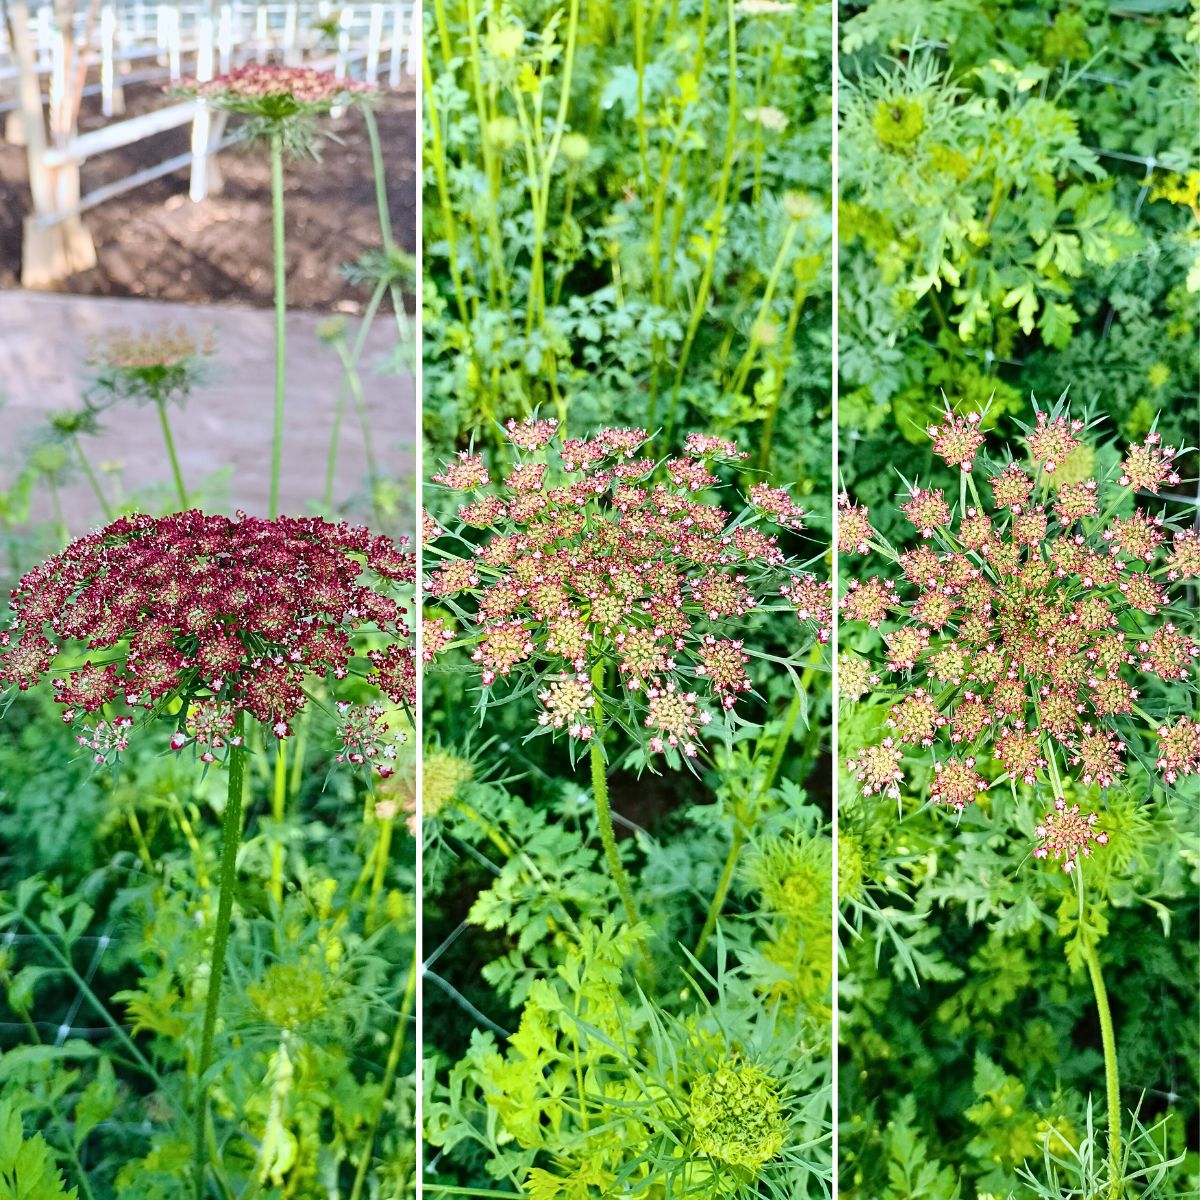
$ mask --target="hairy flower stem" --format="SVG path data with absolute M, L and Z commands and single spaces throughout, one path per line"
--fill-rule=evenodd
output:
M 597 664 L 592 670 L 592 685 L 594 697 L 593 716 L 595 731 L 589 745 L 592 788 L 599 829 L 609 867 L 631 927 L 639 925 L 639 917 L 630 881 L 621 861 L 614 833 L 607 785 L 605 760 L 599 741 L 604 715 L 600 692 L 604 679 L 604 664 Z
M 286 369 L 286 280 L 284 202 L 283 143 L 280 132 L 271 136 L 271 169 L 274 273 L 275 360 L 274 418 L 273 431 L 269 507 L 268 517 L 273 518 L 278 515 L 279 492 L 282 455 Z
M 745 828 L 741 821 L 736 821 L 730 847 L 693 954 L 698 960 L 702 958 L 725 904 L 740 855 L 748 840 Z M 802 674 L 800 686 L 784 718 L 784 726 L 776 743 L 762 784 L 758 792 L 759 797 L 765 796 L 774 785 L 802 708 L 805 694 L 815 674 L 815 668 L 810 665 Z
M 230 929 L 237 854 L 241 830 L 245 751 L 239 743 L 244 738 L 245 714 L 239 710 L 233 730 L 239 745 L 231 745 L 229 752 L 227 797 L 222 824 L 222 849 L 220 888 L 216 921 L 214 929 L 200 1055 L 197 1065 L 197 1090 L 195 1108 L 195 1137 L 194 1184 L 196 1200 L 203 1200 L 205 1174 L 208 1158 L 206 1150 L 208 1087 L 206 1076 L 211 1065 L 222 978 Z
M 188 501 L 179 461 L 166 407 L 166 400 L 159 399 L 154 402 L 158 412 L 164 443 L 166 448 L 179 501 L 181 510 L 188 508 Z
M 374 1145 L 387 1100 L 392 1090 L 405 1043 L 407 1026 L 414 1005 L 418 967 L 415 949 L 385 1068 L 385 1072 L 378 1102 L 364 1141 L 349 1200 L 360 1200 L 371 1160 Z
M 1118 1200 L 1123 1192 L 1121 1173 L 1121 1120 L 1119 1086 L 1119 1071 L 1113 1022 L 1099 961 L 1094 946 L 1086 945 L 1083 952 L 1084 960 L 1088 968 L 1100 1022 L 1105 1066 L 1109 1136 L 1108 1150 L 1110 1181 L 1109 1200 Z

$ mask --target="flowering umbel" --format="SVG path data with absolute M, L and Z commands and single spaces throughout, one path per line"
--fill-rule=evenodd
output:
M 1039 413 L 1026 438 L 1029 463 L 987 460 L 977 422 L 951 416 L 929 429 L 936 453 L 961 474 L 960 502 L 954 506 L 941 490 L 911 487 L 903 510 L 916 531 L 913 547 L 896 553 L 870 527 L 867 511 L 842 498 L 852 532 L 838 543 L 843 554 L 879 553 L 892 557 L 903 579 L 857 575 L 839 604 L 845 622 L 880 629 L 885 659 L 866 685 L 873 664 L 861 663 L 858 694 L 873 686 L 894 689 L 884 742 L 855 753 L 849 764 L 866 793 L 883 790 L 899 795 L 901 748 L 932 751 L 935 771 L 931 799 L 959 811 L 998 776 L 1024 784 L 1054 783 L 1058 802 L 1039 827 L 1040 858 L 1053 853 L 1068 870 L 1106 836 L 1090 832 L 1093 820 L 1063 806 L 1060 779 L 1074 775 L 1082 785 L 1112 786 L 1128 772 L 1129 744 L 1137 732 L 1159 735 L 1158 766 L 1168 784 L 1197 767 L 1192 727 L 1143 695 L 1155 680 L 1183 683 L 1194 694 L 1199 648 L 1172 610 L 1171 585 L 1198 575 L 1191 533 L 1175 532 L 1147 503 L 1163 486 L 1179 479 L 1171 465 L 1177 454 L 1153 433 L 1128 451 L 1119 468 L 1093 478 L 1059 478 L 1057 469 L 1080 449 L 1086 423 L 1071 419 L 1062 403 Z
M 315 153 L 316 143 L 314 121 L 316 117 L 330 113 L 335 107 L 367 99 L 377 91 L 373 84 L 339 77 L 334 73 L 306 66 L 289 66 L 265 64 L 249 64 L 203 82 L 195 83 L 185 90 L 214 108 L 247 117 L 247 135 L 252 139 L 281 135 L 288 151 Z
M 103 760 L 125 747 L 133 714 L 164 716 L 177 726 L 169 744 L 176 750 L 193 743 L 206 762 L 231 743 L 237 714 L 244 712 L 284 738 L 305 701 L 305 684 L 326 677 L 334 685 L 356 672 L 397 705 L 412 706 L 415 690 L 415 668 L 403 600 L 416 579 L 411 551 L 367 530 L 314 518 L 232 519 L 191 510 L 161 518 L 131 515 L 79 539 L 26 575 L 12 594 L 12 625 L 0 633 L 0 685 L 28 689 L 49 673 L 66 722 L 101 713 L 101 720 L 82 726 L 79 741 Z M 379 707 L 359 708 L 339 702 L 343 760 L 389 769 L 392 758 Z
M 462 635 L 427 637 L 424 653 L 431 660 L 453 645 L 470 649 L 486 695 L 499 684 L 535 693 L 541 708 L 536 729 L 589 741 L 614 721 L 641 733 L 647 751 L 697 755 L 701 731 L 717 712 L 729 713 L 752 687 L 747 668 L 755 652 L 743 634 L 749 615 L 767 610 L 791 613 L 812 640 L 826 641 L 831 623 L 830 585 L 808 573 L 783 552 L 778 531 L 801 529 L 803 512 L 784 489 L 755 484 L 736 517 L 698 494 L 716 485 L 715 464 L 737 458 L 735 445 L 706 435 L 689 435 L 686 454 L 660 462 L 640 455 L 648 436 L 644 430 L 608 429 L 580 441 L 561 438 L 555 420 L 529 420 L 507 426 L 514 463 L 498 482 L 482 457 L 465 451 L 432 478 L 445 488 L 466 493 L 455 530 L 428 518 L 423 523 L 429 556 L 441 559 L 425 583 L 431 599 L 452 611 Z M 615 680 L 615 698 L 604 691 Z

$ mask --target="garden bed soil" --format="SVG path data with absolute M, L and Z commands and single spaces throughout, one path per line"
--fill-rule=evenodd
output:
M 196 205 L 187 198 L 187 168 L 93 207 L 83 218 L 96 244 L 98 266 L 68 277 L 56 290 L 78 295 L 133 297 L 189 303 L 231 303 L 270 306 L 273 287 L 269 158 L 264 153 L 237 147 L 219 155 L 224 191 Z M 361 115 L 353 108 L 343 117 L 321 123 L 333 137 L 322 140 L 322 161 L 299 160 L 289 164 L 286 180 L 289 307 L 303 310 L 358 312 L 364 304 L 363 291 L 343 278 L 339 268 L 380 244 L 369 143 Z M 416 103 L 410 80 L 399 91 L 385 93 L 376 110 L 387 169 L 392 221 L 398 243 L 411 253 L 416 247 Z M 30 205 L 25 149 L 0 140 L 0 290 L 19 286 L 22 224 Z M 83 192 L 182 153 L 189 149 L 190 125 L 90 159 L 82 169 Z M 157 85 L 142 84 L 126 90 L 126 116 L 135 116 L 171 102 Z M 80 121 L 81 132 L 105 125 L 97 97 L 88 97 Z

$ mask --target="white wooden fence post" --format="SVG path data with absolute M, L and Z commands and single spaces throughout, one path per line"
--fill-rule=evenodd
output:
M 255 50 L 255 62 L 260 65 L 266 63 L 268 55 L 269 37 L 268 13 L 266 8 L 260 6 L 257 10 L 256 15 Z
M 190 199 L 194 202 L 199 202 L 207 198 L 209 187 L 209 157 L 211 145 L 212 114 L 208 104 L 202 99 L 198 104 L 192 125 L 191 142 L 192 157 L 189 190 Z M 197 25 L 197 52 L 196 79 L 201 82 L 212 79 L 214 73 L 213 50 L 213 28 L 211 16 L 201 15 Z
M 298 5 L 295 0 L 290 0 L 286 8 L 283 44 L 283 62 L 292 67 L 300 62 L 298 40 Z
M 169 16 L 170 10 L 166 4 L 159 4 L 155 11 L 155 44 L 158 52 L 156 61 L 161 65 L 167 65 L 167 49 Z
M 413 0 L 411 16 L 411 34 L 406 57 L 406 71 L 409 76 L 415 76 L 418 72 L 421 53 L 421 46 L 422 28 L 420 3 Z
M 231 4 L 226 3 L 221 6 L 220 13 L 220 22 L 218 34 L 218 41 L 220 72 L 225 74 L 231 71 L 234 39 L 234 21 L 233 8 Z
M 110 3 L 105 6 L 101 13 L 100 28 L 101 50 L 101 85 L 102 113 L 107 118 L 124 111 L 124 102 L 123 91 L 116 82 L 114 57 L 115 53 L 117 26 L 117 16 L 114 6 Z
M 182 47 L 180 13 L 177 8 L 170 8 L 168 22 L 168 66 L 170 79 L 172 84 L 179 84 L 182 78 Z
M 390 87 L 394 89 L 400 86 L 403 51 L 405 40 L 403 3 L 395 2 L 392 7 L 392 15 L 390 45 L 388 82 Z
M 55 44 L 52 9 L 49 4 L 43 3 L 37 11 L 36 26 L 37 47 L 38 49 L 37 60 L 39 72 L 44 73 L 50 68 Z
M 351 26 L 354 19 L 354 11 L 352 7 L 348 6 L 341 10 L 338 26 L 337 49 L 335 64 L 335 78 L 344 79 L 347 74 L 349 57 L 351 45 Z
M 384 23 L 384 4 L 376 2 L 372 4 L 370 11 L 365 77 L 368 82 L 376 83 L 379 73 Z

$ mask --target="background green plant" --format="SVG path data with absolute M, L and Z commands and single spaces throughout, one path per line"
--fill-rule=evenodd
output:
M 425 55 L 424 418 L 427 444 L 438 459 L 476 439 L 491 439 L 495 421 L 541 410 L 562 420 L 569 434 L 614 423 L 667 431 L 669 443 L 691 428 L 738 439 L 760 471 L 773 467 L 780 480 L 827 482 L 828 439 L 818 432 L 829 417 L 830 307 L 830 13 L 827 5 L 800 3 L 761 16 L 734 2 L 650 2 L 441 0 L 426 7 Z
M 965 412 L 990 406 L 988 422 L 1006 434 L 1031 393 L 1056 396 L 1068 378 L 1076 401 L 1101 403 L 1123 437 L 1141 438 L 1157 412 L 1167 444 L 1194 441 L 1198 380 L 1194 338 L 1198 320 L 1197 95 L 1198 28 L 1195 7 L 1181 0 L 1113 6 L 1101 1 L 922 5 L 902 0 L 842 6 L 840 181 L 840 470 L 863 502 L 878 506 L 891 486 L 885 466 L 894 455 L 896 434 L 913 443 L 908 474 L 928 474 L 924 429 L 942 408 L 942 393 Z

